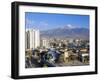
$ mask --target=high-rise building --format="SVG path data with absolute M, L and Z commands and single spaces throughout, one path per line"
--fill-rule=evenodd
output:
M 40 47 L 40 34 L 39 30 L 33 29 L 27 29 L 25 33 L 25 48 L 28 49 L 33 49 L 38 47 L 39 45 Z

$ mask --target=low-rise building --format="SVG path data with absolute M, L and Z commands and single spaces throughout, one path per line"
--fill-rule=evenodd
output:
M 80 53 L 79 56 L 78 56 L 80 61 L 84 63 L 88 63 L 89 61 L 89 53 Z

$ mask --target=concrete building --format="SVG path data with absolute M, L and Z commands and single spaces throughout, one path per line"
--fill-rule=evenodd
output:
M 47 48 L 49 48 L 50 44 L 49 45 L 49 40 L 46 38 L 41 38 L 41 46 Z
M 27 29 L 25 33 L 25 48 L 28 49 L 33 49 L 38 47 L 39 45 L 40 47 L 40 34 L 39 30 L 33 29 Z
M 89 60 L 89 54 L 87 53 L 82 53 L 80 54 L 79 55 L 79 60 L 84 63 L 87 62 L 88 64 Z

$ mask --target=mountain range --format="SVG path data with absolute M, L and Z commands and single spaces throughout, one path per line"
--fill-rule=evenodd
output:
M 84 39 L 89 39 L 89 29 L 87 28 L 71 27 L 66 26 L 68 27 L 66 27 L 65 25 L 64 27 L 54 28 L 56 29 L 51 29 L 43 31 L 40 31 L 41 38 L 42 37 L 55 38 L 73 38 L 73 39 L 77 38 Z

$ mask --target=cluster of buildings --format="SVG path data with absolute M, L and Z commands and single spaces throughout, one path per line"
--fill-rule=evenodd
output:
M 49 48 L 54 47 L 52 46 L 59 47 L 68 46 L 68 44 L 74 44 L 75 45 L 73 46 L 78 45 L 82 43 L 82 40 L 78 39 L 69 39 L 65 38 L 67 39 L 54 38 L 50 38 L 40 37 L 40 31 L 37 29 L 26 29 L 25 34 L 25 46 L 26 50 L 29 49 L 34 49 L 38 47 L 42 47 Z M 71 46 L 73 45 L 69 45 Z
M 49 48 L 50 44 L 49 42 L 51 41 L 46 38 L 41 38 L 40 35 L 40 31 L 37 29 L 27 29 L 25 32 L 25 48 L 26 50 L 30 49 L 34 49 L 38 47 L 44 47 Z
M 85 63 L 85 61 L 88 65 L 89 63 L 89 42 L 88 40 L 74 39 L 67 39 L 53 38 L 45 38 L 40 36 L 40 31 L 36 29 L 26 29 L 25 34 L 25 49 L 28 50 L 33 49 L 31 50 L 36 49 L 42 50 L 43 48 L 47 50 L 48 52 L 48 49 L 53 48 L 57 49 L 59 52 L 62 52 L 62 54 L 59 59 L 61 58 L 62 60 L 62 57 L 64 61 L 69 61 L 67 60 L 75 58 L 80 60 L 78 61 Z

